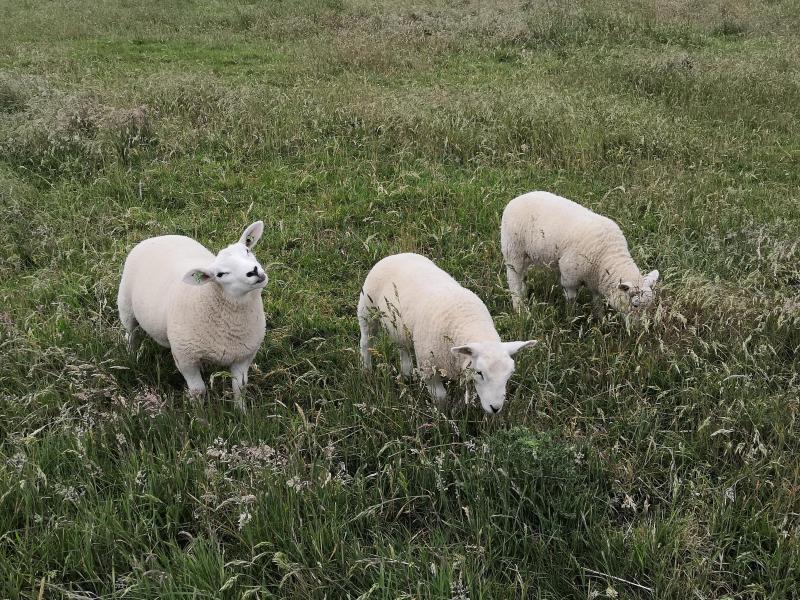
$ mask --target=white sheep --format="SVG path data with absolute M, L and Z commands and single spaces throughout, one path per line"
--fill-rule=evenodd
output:
M 596 308 L 604 297 L 614 309 L 625 312 L 634 309 L 644 309 L 654 299 L 653 287 L 660 276 L 657 269 L 643 276 L 631 257 L 626 239 L 616 223 L 572 201 L 548 192 L 534 191 L 513 199 L 504 210 L 501 227 L 501 247 L 507 269 L 508 283 L 514 309 L 520 309 L 527 297 L 525 275 L 532 265 L 547 267 L 560 273 L 560 283 L 568 300 L 574 301 L 580 288 L 583 284 L 592 291 Z
M 185 236 L 169 235 L 146 239 L 135 246 L 126 258 L 118 294 L 118 307 L 121 320 L 127 332 L 128 347 L 134 353 L 140 341 L 138 326 L 162 346 L 170 348 L 178 368 L 184 377 L 192 395 L 204 394 L 206 389 L 201 372 L 201 364 L 212 364 L 230 368 L 234 395 L 238 407 L 244 410 L 240 392 L 247 382 L 248 370 L 265 335 L 265 319 L 261 293 L 269 278 L 251 251 L 263 233 L 263 222 L 257 221 L 245 229 L 238 242 L 224 249 L 216 256 L 198 242 Z
M 488 310 L 478 296 L 463 287 L 448 274 L 428 259 L 417 254 L 408 253 L 389 256 L 378 262 L 367 275 L 360 295 L 357 313 L 361 332 L 360 351 L 364 368 L 368 371 L 373 367 L 369 347 L 371 339 L 382 325 L 399 348 L 401 357 L 401 371 L 406 377 L 412 374 L 411 350 L 415 353 L 418 367 L 431 395 L 442 405 L 447 397 L 441 376 L 452 380 L 457 379 L 468 369 L 485 413 L 494 414 L 501 410 L 505 401 L 506 385 L 515 367 L 512 355 L 523 348 L 535 345 L 536 341 L 501 342 Z

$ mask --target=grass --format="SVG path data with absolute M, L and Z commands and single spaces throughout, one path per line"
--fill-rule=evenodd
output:
M 329 0 L 266 3 L 77 1 L 42 8 L 33 2 L 0 2 L 0 292 L 0 598 L 797 598 L 800 575 L 800 278 L 798 247 L 800 236 L 800 6 L 796 1 L 636 2 L 373 2 Z M 149 341 L 135 358 L 125 352 L 114 302 L 122 261 L 137 240 L 160 234 L 183 232 L 218 250 L 258 217 L 267 223 L 257 254 L 272 276 L 264 297 L 269 331 L 251 374 L 246 416 L 234 411 L 225 373 L 215 373 L 209 401 L 193 406 L 170 356 Z M 544 343 L 519 359 L 506 411 L 488 420 L 476 406 L 440 414 L 419 385 L 401 381 L 397 354 L 385 340 L 378 345 L 377 371 L 367 378 L 358 369 L 355 306 L 361 281 L 377 258 L 402 250 L 425 253 L 484 298 L 504 339 L 538 338 Z M 576 199 L 620 222 L 641 269 L 659 268 L 665 281 L 647 322 L 634 327 L 615 315 L 594 319 L 587 296 L 568 309 L 551 275 L 534 272 L 529 316 L 513 315 L 504 282 L 498 227 L 502 208 L 515 194 L 545 188 Z

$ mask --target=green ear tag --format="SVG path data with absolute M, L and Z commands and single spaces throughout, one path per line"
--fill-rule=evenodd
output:
M 196 271 L 193 275 L 196 282 L 199 283 L 202 281 L 205 276 L 204 273 L 200 272 L 201 271 Z

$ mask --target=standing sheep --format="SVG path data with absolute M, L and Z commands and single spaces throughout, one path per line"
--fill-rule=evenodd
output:
M 361 333 L 360 350 L 364 368 L 368 371 L 373 367 L 369 347 L 371 339 L 382 326 L 400 349 L 402 374 L 409 377 L 412 372 L 411 350 L 415 352 L 417 364 L 430 394 L 442 405 L 447 395 L 441 376 L 453 380 L 469 369 L 484 411 L 493 415 L 501 410 L 505 401 L 507 382 L 514 370 L 513 354 L 523 348 L 535 345 L 536 341 L 501 342 L 489 312 L 483 302 L 472 292 L 466 289 L 427 258 L 413 253 L 388 256 L 378 262 L 367 275 L 359 298 L 358 317 Z
M 519 310 L 526 300 L 527 294 L 525 275 L 532 265 L 544 266 L 560 273 L 560 283 L 568 300 L 575 300 L 579 288 L 584 285 L 592 291 L 597 306 L 603 296 L 618 312 L 645 308 L 654 299 L 653 287 L 660 276 L 657 269 L 643 276 L 631 257 L 625 237 L 615 222 L 565 198 L 543 191 L 535 191 L 517 197 L 507 204 L 502 217 L 501 232 L 501 247 L 507 269 L 508 283 L 514 308 Z
M 251 251 L 263 234 L 263 222 L 257 221 L 245 229 L 238 241 L 219 252 L 216 257 L 198 242 L 185 236 L 169 235 L 151 238 L 138 243 L 126 258 L 118 294 L 118 308 L 130 351 L 135 352 L 140 340 L 138 325 L 159 344 L 171 349 L 176 365 L 186 380 L 191 395 L 202 395 L 206 389 L 201 373 L 201 365 L 208 363 L 230 368 L 236 407 L 245 410 L 240 391 L 247 384 L 248 370 L 265 335 L 265 320 L 261 292 L 269 278 Z

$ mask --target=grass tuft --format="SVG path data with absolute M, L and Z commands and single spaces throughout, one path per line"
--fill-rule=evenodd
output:
M 28 1 L 1 7 L 0 68 L 0 598 L 794 598 L 799 577 L 800 225 L 798 110 L 800 106 L 800 14 L 794 2 L 618 3 L 311 1 L 245 4 L 208 0 L 174 3 L 84 1 L 34 10 Z M 132 245 L 148 236 L 187 234 L 218 251 L 255 218 L 266 223 L 257 254 L 271 275 L 264 297 L 269 332 L 250 374 L 247 415 L 234 410 L 227 372 L 209 372 L 210 398 L 192 404 L 170 354 L 147 340 L 135 357 L 126 352 L 115 304 L 122 262 Z M 440 413 L 420 383 L 401 378 L 396 348 L 380 339 L 369 377 L 358 366 L 355 306 L 363 277 L 378 258 L 404 250 L 426 254 L 485 299 L 503 339 L 540 339 L 538 348 L 519 356 L 505 411 L 491 420 L 474 404 Z M 554 275 L 532 272 L 528 314 L 512 312 L 499 247 L 499 217 L 510 198 L 535 188 L 568 196 L 620 222 L 642 270 L 659 269 L 663 275 L 654 309 L 639 321 L 592 313 L 589 294 L 567 307 Z

